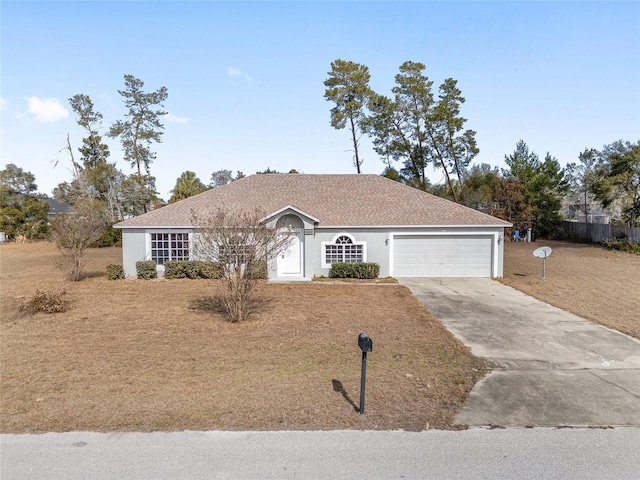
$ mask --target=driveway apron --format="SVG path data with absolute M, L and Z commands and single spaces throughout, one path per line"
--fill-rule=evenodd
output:
M 629 336 L 573 315 L 490 279 L 401 279 L 400 283 L 410 289 L 415 297 L 460 340 L 471 348 L 473 355 L 486 358 L 493 371 L 473 387 L 469 399 L 456 419 L 456 424 L 474 426 L 611 426 L 640 425 L 640 341 Z

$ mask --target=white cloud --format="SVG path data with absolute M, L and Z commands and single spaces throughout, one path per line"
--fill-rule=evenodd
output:
M 30 97 L 28 100 L 28 113 L 34 114 L 37 122 L 55 122 L 69 117 L 69 113 L 57 99 L 53 98 L 44 100 L 37 97 Z
M 227 70 L 227 75 L 232 78 L 235 77 L 242 77 L 246 79 L 246 80 L 250 82 L 253 80 L 252 77 L 238 69 L 233 67 L 228 67 Z
M 0 110 L 4 110 L 8 103 L 4 98 L 0 96 Z
M 174 123 L 183 123 L 181 124 L 187 123 L 191 120 L 190 119 L 186 117 L 179 117 L 169 112 L 167 114 L 163 116 L 164 120 Z

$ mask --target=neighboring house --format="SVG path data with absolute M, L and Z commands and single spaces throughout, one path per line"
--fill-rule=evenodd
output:
M 574 221 L 583 223 L 604 224 L 610 224 L 610 218 L 609 214 L 605 212 L 593 211 L 589 211 L 588 215 L 585 216 L 585 212 L 578 210 L 577 211 L 569 212 L 573 214 L 569 217 L 570 221 Z
M 562 202 L 561 213 L 567 221 L 580 222 L 585 223 L 585 219 L 588 223 L 605 224 L 609 224 L 612 216 L 615 216 L 615 212 L 619 212 L 619 206 L 616 201 L 609 209 L 609 211 L 604 211 L 602 204 L 596 200 L 590 194 L 587 198 L 588 202 L 587 205 L 588 215 L 585 217 L 585 206 L 583 197 L 579 194 L 577 195 L 568 195 L 563 198 Z
M 56 215 L 60 213 L 65 213 L 71 210 L 72 206 L 68 203 L 49 198 L 43 199 L 48 205 L 48 210 L 47 217 L 50 223 Z
M 285 254 L 269 260 L 269 279 L 310 279 L 315 276 L 328 276 L 332 262 L 375 262 L 380 264 L 380 277 L 501 277 L 503 273 L 504 228 L 512 225 L 505 221 L 377 175 L 349 174 L 341 175 L 261 174 L 247 177 L 114 225 L 122 229 L 124 270 L 127 276 L 136 276 L 135 263 L 140 260 L 156 260 L 160 274 L 164 261 L 193 259 L 194 228 L 192 224 L 192 211 L 202 212 L 219 207 L 231 210 L 252 210 L 256 207 L 265 212 L 265 218 L 294 229 L 294 240 Z

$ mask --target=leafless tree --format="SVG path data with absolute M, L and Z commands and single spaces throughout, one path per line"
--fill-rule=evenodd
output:
M 257 209 L 250 211 L 236 211 L 223 208 L 219 208 L 204 212 L 192 212 L 193 223 L 198 229 L 193 249 L 198 259 L 219 262 L 226 290 L 220 299 L 222 306 L 230 321 L 235 322 L 245 320 L 250 313 L 255 291 L 255 287 L 260 278 L 265 278 L 268 261 L 285 252 L 291 241 L 292 230 L 285 228 L 276 228 L 275 222 L 266 222 L 264 213 Z
M 86 199 L 76 203 L 72 211 L 58 214 L 52 222 L 50 233 L 50 239 L 60 251 L 60 256 L 56 261 L 56 266 L 62 270 L 70 281 L 78 281 L 82 278 L 83 258 L 86 249 L 100 238 L 106 225 L 104 206 L 96 200 Z

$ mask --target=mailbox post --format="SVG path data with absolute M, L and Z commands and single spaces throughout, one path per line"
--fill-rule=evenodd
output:
M 364 415 L 365 401 L 366 370 L 367 352 L 372 352 L 372 341 L 370 337 L 365 333 L 361 332 L 358 337 L 358 345 L 362 351 L 361 385 L 360 392 L 360 404 L 359 413 Z

